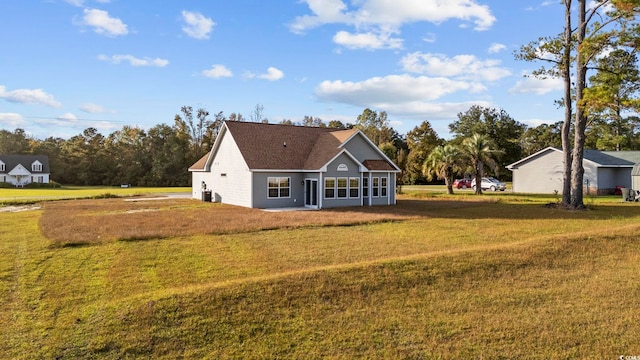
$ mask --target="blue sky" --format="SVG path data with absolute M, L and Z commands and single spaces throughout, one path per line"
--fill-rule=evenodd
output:
M 540 81 L 522 76 L 542 65 L 516 61 L 513 53 L 521 46 L 541 36 L 552 36 L 562 31 L 564 9 L 559 1 L 527 0 L 180 0 L 127 1 L 123 0 L 0 0 L 0 40 L 5 49 L 0 59 L 0 130 L 22 128 L 37 138 L 56 136 L 67 138 L 95 126 L 104 136 L 127 125 L 149 128 L 162 123 L 171 124 L 183 105 L 206 108 L 210 113 L 240 113 L 248 120 L 257 104 L 263 105 L 263 116 L 273 123 L 286 119 L 301 121 L 305 115 L 352 123 L 365 108 L 386 112 L 393 128 L 403 135 L 427 119 L 442 137 L 449 138 L 448 125 L 474 104 L 503 110 L 519 121 L 531 126 L 562 120 L 562 112 L 552 101 L 561 97 L 562 83 L 557 80 Z

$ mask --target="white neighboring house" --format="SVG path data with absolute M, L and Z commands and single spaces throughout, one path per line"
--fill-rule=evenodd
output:
M 598 195 L 613 194 L 617 187 L 632 188 L 632 171 L 634 164 L 640 161 L 640 151 L 609 151 L 585 150 L 583 162 L 584 174 L 584 192 L 589 194 Z M 521 193 L 542 193 L 551 194 L 555 192 L 562 193 L 564 163 L 562 150 L 554 147 L 548 147 L 514 163 L 506 167 L 513 172 L 513 191 Z
M 222 125 L 211 151 L 188 169 L 192 174 L 193 198 L 253 208 L 307 207 L 316 209 L 349 206 L 395 205 L 396 174 L 401 170 L 358 129 L 339 129 L 228 121 Z
M 44 155 L 0 155 L 0 182 L 5 182 L 17 187 L 22 187 L 31 183 L 49 183 L 50 179 L 50 170 L 48 157 Z

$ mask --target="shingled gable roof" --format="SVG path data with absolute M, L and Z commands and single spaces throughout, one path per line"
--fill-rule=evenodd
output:
M 584 160 L 590 161 L 601 167 L 633 167 L 634 163 L 633 159 L 640 158 L 640 153 L 636 151 L 623 151 L 619 152 L 592 150 L 584 150 L 584 154 L 583 156 Z M 516 167 L 528 161 L 533 158 L 537 157 L 544 153 L 553 151 L 561 153 L 563 149 L 552 147 L 548 147 L 516 162 L 506 166 L 506 168 L 512 170 Z
M 187 170 L 192 171 L 203 171 L 206 169 L 206 165 L 208 158 L 211 153 L 212 152 L 208 152 L 195 163 Z
M 249 168 L 253 170 L 316 170 L 320 169 L 344 150 L 340 146 L 360 132 L 355 129 L 342 129 L 310 127 L 231 121 L 226 121 L 219 136 L 231 136 L 238 147 Z M 192 171 L 206 170 L 211 154 L 207 154 L 188 169 Z M 385 160 L 386 166 L 377 165 L 375 170 L 385 170 L 396 171 L 394 167 Z
M 34 174 L 46 174 L 50 172 L 48 156 L 44 155 L 0 155 L 0 159 L 5 165 L 5 171 L 2 173 L 8 173 L 17 166 L 21 165 L 30 172 Z M 31 166 L 35 161 L 39 161 L 42 165 L 42 171 L 33 171 Z

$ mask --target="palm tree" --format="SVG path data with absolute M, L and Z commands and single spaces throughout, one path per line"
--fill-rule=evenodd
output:
M 484 165 L 491 167 L 496 174 L 498 171 L 498 165 L 494 158 L 496 156 L 503 152 L 502 151 L 495 149 L 495 144 L 491 139 L 484 135 L 478 134 L 477 133 L 465 139 L 462 144 L 462 151 L 471 163 L 474 173 L 476 186 L 475 191 L 476 194 L 482 194 L 482 190 L 480 185 L 484 169 Z
M 444 179 L 448 194 L 453 194 L 453 179 L 454 173 L 459 167 L 461 157 L 461 153 L 459 149 L 452 145 L 436 146 L 424 162 L 422 171 L 427 177 L 429 181 L 433 180 L 434 175 L 439 179 Z

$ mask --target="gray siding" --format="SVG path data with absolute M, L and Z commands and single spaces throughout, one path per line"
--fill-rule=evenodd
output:
M 631 188 L 631 172 L 632 168 L 626 168 L 623 167 L 619 168 L 599 168 L 597 190 L 599 195 L 613 194 L 615 190 L 616 186 L 621 186 L 627 188 Z
M 562 153 L 557 151 L 549 150 L 513 169 L 513 191 L 523 193 L 542 193 L 553 194 L 555 191 L 562 192 L 563 173 L 563 162 Z
M 288 172 L 253 172 L 253 193 L 254 197 L 253 208 L 271 208 L 298 207 L 304 206 L 304 180 L 306 177 L 304 173 Z M 268 177 L 286 177 L 290 178 L 290 193 L 288 198 L 268 198 Z
M 383 158 L 378 151 L 374 148 L 360 135 L 356 135 L 348 142 L 343 147 L 356 158 L 362 162 L 365 160 L 379 160 Z

